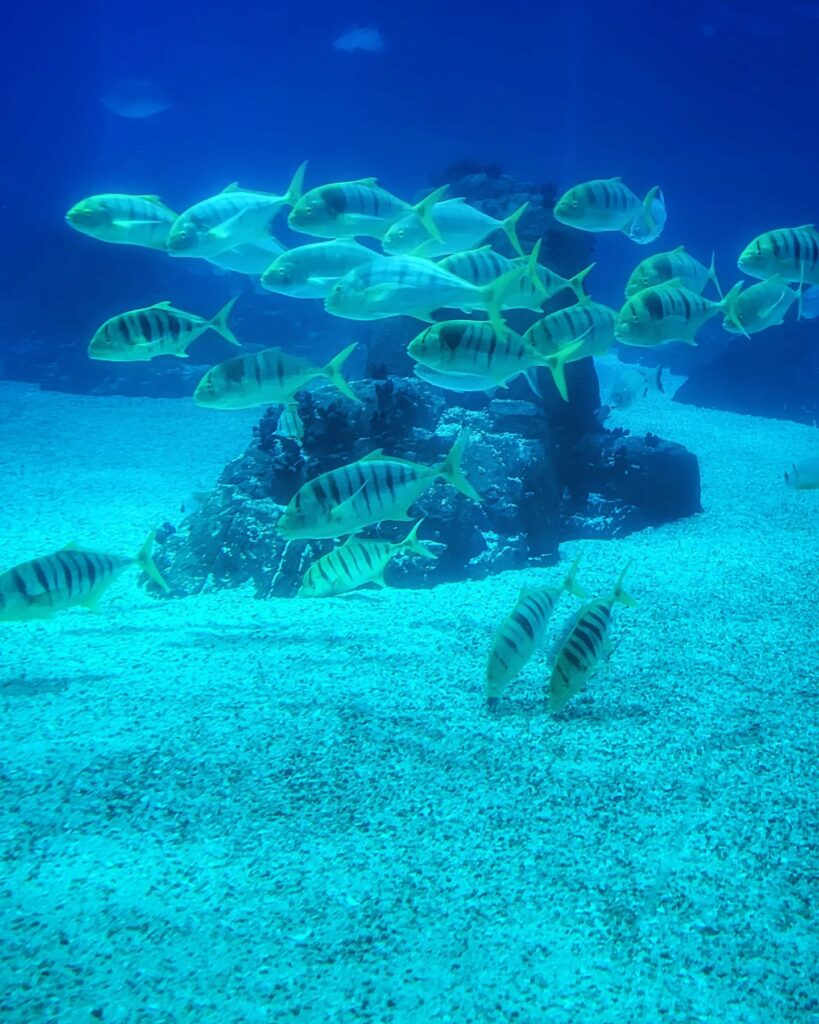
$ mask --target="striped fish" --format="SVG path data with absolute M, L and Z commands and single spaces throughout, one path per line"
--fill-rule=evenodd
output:
M 686 252 L 682 245 L 668 252 L 654 254 L 638 264 L 630 276 L 626 285 L 625 294 L 627 298 L 646 288 L 665 283 L 674 279 L 679 280 L 687 289 L 701 294 L 709 282 L 713 282 L 721 298 L 722 292 L 714 269 L 714 255 L 712 254 L 710 266 L 707 267 Z
M 324 367 L 320 367 L 301 357 L 288 354 L 277 348 L 268 348 L 255 353 L 230 359 L 211 368 L 198 383 L 193 396 L 197 405 L 217 409 L 241 409 L 271 404 L 292 405 L 295 393 L 315 380 L 325 378 L 348 398 L 356 402 L 360 401 L 342 376 L 341 368 L 358 344 L 354 343 L 345 348 Z
M 154 564 L 151 554 L 155 531 L 152 531 L 135 557 L 131 558 L 97 552 L 72 545 L 54 553 L 19 564 L 0 575 L 0 621 L 19 621 L 48 618 L 60 611 L 77 606 L 83 606 L 95 610 L 108 587 L 128 568 L 135 564 L 166 592 L 170 589 Z
M 583 689 L 602 659 L 608 659 L 611 652 L 609 633 L 613 606 L 619 602 L 631 607 L 637 603 L 621 588 L 628 566 L 625 566 L 610 597 L 585 604 L 568 622 L 562 638 L 557 647 L 548 689 L 549 710 L 554 714 L 562 709 L 571 697 Z
M 575 577 L 580 555 L 573 563 L 561 586 L 535 589 L 524 587 L 513 610 L 500 625 L 494 637 L 487 664 L 485 692 L 489 709 L 494 710 L 507 685 L 518 675 L 542 641 L 546 626 L 564 590 L 582 599 L 589 595 L 576 583 Z
M 405 315 L 432 322 L 432 312 L 442 308 L 456 308 L 469 312 L 477 309 L 485 311 L 498 330 L 504 329 L 501 311 L 506 294 L 511 291 L 526 271 L 514 270 L 492 283 L 481 287 L 473 285 L 428 260 L 419 257 L 399 256 L 368 263 L 358 267 L 337 282 L 325 299 L 325 309 L 334 315 L 350 319 L 370 321 L 395 316 Z
M 296 404 L 284 405 L 280 414 L 275 431 L 275 435 L 281 437 L 293 440 L 300 443 L 303 438 L 305 433 L 304 423 L 300 415 Z
M 70 226 L 83 233 L 102 241 L 111 243 L 135 245 L 164 250 L 169 233 L 178 216 L 157 197 L 122 194 L 99 194 L 84 199 L 72 207 L 65 216 Z
M 586 299 L 583 284 L 585 278 L 596 264 L 592 264 L 571 278 L 567 279 L 537 262 L 542 240 L 538 240 L 530 256 L 511 260 L 494 251 L 490 246 L 453 254 L 439 261 L 437 265 L 476 286 L 485 286 L 514 269 L 526 266 L 529 274 L 520 278 L 517 286 L 511 288 L 504 294 L 502 309 L 520 308 L 539 311 L 544 303 L 566 289 L 572 290 L 580 302 Z
M 642 201 L 622 181 L 620 177 L 601 179 L 582 183 L 568 190 L 558 201 L 553 211 L 555 219 L 561 223 L 583 230 L 595 232 L 620 231 L 629 234 L 635 221 L 641 217 L 641 223 L 651 218 L 652 204 L 658 201 L 660 194 L 659 186 L 653 187 Z M 640 234 L 641 241 L 648 233 L 644 224 Z
M 394 222 L 409 214 L 415 214 L 432 237 L 439 238 L 438 230 L 431 216 L 431 210 L 444 196 L 449 186 L 439 188 L 415 205 L 409 204 L 379 186 L 375 178 L 364 178 L 358 180 L 329 184 L 310 190 L 294 206 L 287 221 L 293 230 L 310 235 L 327 238 L 371 237 L 381 240 Z
M 819 233 L 811 223 L 793 228 L 782 228 L 762 234 L 753 240 L 744 250 L 738 260 L 739 269 L 751 277 L 763 279 L 779 274 L 786 282 L 819 285 Z
M 520 336 L 510 331 L 499 332 L 487 321 L 453 320 L 429 326 L 410 342 L 407 352 L 415 361 L 440 374 L 458 375 L 469 374 L 489 382 L 489 387 L 505 386 L 516 377 L 533 367 L 548 366 L 555 374 L 557 363 L 566 358 L 566 351 L 552 355 L 543 355 Z
M 615 337 L 620 343 L 634 346 L 649 347 L 676 341 L 696 345 L 695 334 L 711 318 L 732 308 L 743 285 L 739 281 L 721 301 L 714 302 L 685 287 L 676 278 L 666 283 L 645 289 L 628 299 L 618 314 L 614 328 Z
M 178 216 L 169 233 L 166 248 L 171 255 L 204 258 L 208 259 L 243 245 L 262 245 L 269 237 L 271 224 L 284 207 L 293 205 L 300 198 L 306 162 L 297 169 L 287 190 L 283 195 L 244 189 L 234 182 L 217 195 L 198 202 Z
M 615 340 L 614 331 L 616 311 L 600 303 L 587 300 L 547 315 L 536 322 L 522 335 L 525 341 L 544 356 L 552 356 L 554 361 L 548 364 L 556 387 L 564 401 L 569 401 L 564 369 L 566 364 L 586 358 L 605 355 Z M 538 392 L 531 373 L 529 377 L 534 391 Z
M 461 461 L 470 435 L 465 429 L 458 438 L 444 461 L 440 465 L 428 466 L 386 456 L 381 448 L 354 463 L 324 473 L 304 484 L 294 496 L 279 520 L 278 528 L 287 538 L 330 538 L 356 533 L 368 525 L 387 520 L 409 521 L 408 508 L 438 479 L 443 479 L 474 501 L 482 500 L 461 471 Z
M 474 248 L 495 232 L 504 232 L 515 251 L 522 256 L 523 252 L 516 230 L 518 222 L 528 207 L 528 201 L 502 221 L 469 204 L 462 197 L 437 203 L 429 213 L 437 231 L 437 237 L 431 237 L 428 228 L 415 211 L 405 215 L 388 229 L 383 238 L 382 245 L 385 252 L 391 255 L 422 255 L 428 258 L 443 256 Z
M 369 583 L 382 587 L 386 585 L 384 579 L 384 570 L 391 560 L 401 553 L 410 552 L 431 560 L 437 557 L 417 537 L 418 530 L 424 520 L 417 521 L 403 541 L 395 543 L 387 541 L 367 539 L 351 536 L 342 544 L 320 558 L 310 566 L 304 575 L 298 597 L 328 597 L 347 593 Z
M 384 257 L 353 239 L 336 239 L 296 247 L 284 253 L 273 261 L 263 274 L 261 282 L 263 287 L 274 292 L 298 298 L 325 298 L 336 282 L 358 266 Z
M 799 490 L 819 490 L 819 455 L 815 455 L 803 460 L 799 463 L 792 463 L 790 469 L 785 471 L 784 476 L 785 482 L 789 487 Z
M 746 337 L 782 323 L 785 315 L 794 303 L 800 300 L 800 291 L 789 287 L 780 274 L 761 281 L 736 294 L 730 308 L 726 309 L 722 328 L 731 333 L 744 334 Z
M 88 355 L 92 360 L 115 361 L 147 361 L 162 355 L 186 358 L 189 345 L 208 329 L 212 329 L 233 345 L 241 347 L 227 323 L 227 318 L 236 300 L 232 298 L 211 320 L 174 308 L 169 302 L 162 302 L 150 307 L 129 311 L 110 318 L 97 330 L 88 346 Z

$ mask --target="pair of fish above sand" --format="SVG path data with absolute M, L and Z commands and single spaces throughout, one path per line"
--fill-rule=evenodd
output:
M 654 186 L 642 200 L 617 177 L 608 179 L 598 179 L 582 183 L 571 188 L 557 201 L 552 214 L 558 222 L 582 230 L 593 232 L 621 232 L 639 244 L 647 244 L 656 240 L 661 234 L 666 222 L 666 210 L 664 198 L 658 186 Z

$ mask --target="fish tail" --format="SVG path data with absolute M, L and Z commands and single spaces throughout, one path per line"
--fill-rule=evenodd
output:
M 167 593 L 170 593 L 170 587 L 160 573 L 152 557 L 152 549 L 156 534 L 156 530 L 151 530 L 142 546 L 135 557 L 135 561 L 141 570 Z
M 556 387 L 562 399 L 569 402 L 565 370 L 565 364 L 570 361 L 572 356 L 582 347 L 583 342 L 581 340 L 564 346 L 555 353 L 547 356 L 541 357 L 538 361 L 538 365 L 544 365 L 550 370 Z
M 528 201 L 502 221 L 502 226 L 513 248 L 520 256 L 525 256 L 517 234 L 517 225 L 529 205 Z
M 586 277 L 593 269 L 596 265 L 596 261 L 591 264 L 569 279 L 568 284 L 576 296 L 578 302 L 586 302 L 589 298 L 584 289 L 584 282 Z
M 352 390 L 342 374 L 341 370 L 342 366 L 355 349 L 358 343 L 356 342 L 348 346 L 335 356 L 324 368 L 322 372 L 338 390 L 348 398 L 360 404 L 361 401 Z
M 720 301 L 718 305 L 724 311 L 724 319 L 729 322 L 741 333 L 747 338 L 751 338 L 739 319 L 737 312 L 737 302 L 743 287 L 743 282 L 739 280 Z
M 723 292 L 716 274 L 715 267 L 715 254 L 713 251 L 712 254 L 710 264 L 708 270 L 708 279 L 712 281 L 715 286 L 720 297 L 720 300 L 724 298 Z
M 432 216 L 432 212 L 435 204 L 439 202 L 447 192 L 449 188 L 449 185 L 444 185 L 432 192 L 413 207 L 414 212 L 418 216 L 428 233 L 438 242 L 443 242 L 443 238 L 439 229 Z
M 418 530 L 425 520 L 422 518 L 415 523 L 403 541 L 398 545 L 400 549 L 410 551 L 418 555 L 428 559 L 436 559 L 437 555 L 431 551 L 422 542 L 417 539 Z
M 293 206 L 301 198 L 303 190 L 303 183 L 308 161 L 304 161 L 297 169 L 284 196 L 286 205 Z
M 461 463 L 464 452 L 470 440 L 470 433 L 469 429 L 464 429 L 456 440 L 444 461 L 437 467 L 439 475 L 443 477 L 464 495 L 477 502 L 482 502 L 481 497 L 464 475 L 461 468 Z
M 528 275 L 528 266 L 526 267 L 514 267 L 484 287 L 484 303 L 489 321 L 499 335 L 505 336 L 507 332 L 507 327 L 502 315 L 503 304 L 506 296 L 513 288 L 517 287 L 522 278 Z
M 585 600 L 589 596 L 586 590 L 576 582 L 576 572 L 582 556 L 582 551 L 574 560 L 563 582 L 563 589 L 575 596 Z
M 241 342 L 236 338 L 228 324 L 227 319 L 231 311 L 237 300 L 238 296 L 235 296 L 227 302 L 223 308 L 210 320 L 208 326 L 221 335 L 227 341 L 234 346 L 241 347 Z
M 630 607 L 634 607 L 638 604 L 632 597 L 623 590 L 622 583 L 631 565 L 630 559 L 621 572 L 613 590 L 612 599 Z

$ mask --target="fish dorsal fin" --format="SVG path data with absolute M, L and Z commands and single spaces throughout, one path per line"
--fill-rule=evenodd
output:
M 140 195 L 135 198 L 142 199 L 151 202 L 156 202 L 161 203 L 161 198 L 156 195 Z
M 796 230 L 814 230 L 816 225 L 812 224 L 805 224 L 797 226 Z
M 604 180 L 610 183 L 622 183 L 622 178 L 621 176 L 617 176 Z
M 528 586 L 523 586 L 520 590 L 518 598 L 518 604 L 524 600 L 528 597 L 535 592 L 535 588 Z
M 685 253 L 685 250 L 684 245 L 680 245 L 671 251 L 672 254 L 676 254 Z
M 228 193 L 242 190 L 239 185 L 238 181 L 234 181 L 224 188 L 220 194 Z
M 384 450 L 383 448 L 379 448 L 372 451 L 358 461 L 361 462 L 365 462 L 380 459 L 383 457 Z
M 172 303 L 168 300 L 164 300 L 156 303 L 148 308 L 155 309 L 169 309 L 173 308 Z
M 356 179 L 348 183 L 351 184 L 359 184 L 369 186 L 377 186 L 377 179 L 374 177 L 366 177 L 364 178 Z
M 63 551 L 78 550 L 78 545 L 76 541 L 72 541 L 62 547 L 60 550 Z

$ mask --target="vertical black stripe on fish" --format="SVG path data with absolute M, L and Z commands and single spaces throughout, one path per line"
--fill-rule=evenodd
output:
M 660 320 L 663 316 L 663 305 L 662 298 L 653 289 L 643 296 L 642 302 L 645 309 L 649 316 L 653 320 Z
M 795 260 L 796 265 L 801 268 L 802 247 L 798 231 L 794 231 L 793 243 Z
M 365 543 L 361 548 L 362 556 L 367 565 L 371 569 L 373 569 L 373 564 L 371 556 L 369 552 L 369 546 Z
M 325 569 L 325 558 L 323 557 L 317 561 L 316 566 L 320 574 L 327 583 L 331 583 L 331 580 Z
M 770 239 L 774 257 L 778 259 L 780 252 L 780 247 L 779 242 L 777 238 L 777 232 L 775 231 L 771 233 Z
M 595 661 L 599 655 L 599 646 L 591 630 L 579 622 L 573 631 L 573 635 L 580 640 L 587 650 L 590 660 Z
M 63 571 L 65 585 L 67 589 L 69 597 L 72 597 L 74 592 L 74 576 L 70 558 L 65 557 L 64 552 L 57 552 L 55 557 Z
M 570 637 L 566 644 L 563 653 L 563 655 L 576 670 L 584 671 L 587 667 L 572 648 L 572 638 Z
M 31 600 L 31 595 L 28 591 L 24 577 L 18 569 L 14 567 L 11 571 L 12 580 L 19 594 L 27 600 Z
M 681 290 L 678 294 L 684 310 L 685 323 L 690 323 L 692 318 L 692 311 L 691 304 L 685 292 Z
M 151 324 L 148 317 L 145 313 L 141 312 L 137 314 L 137 318 L 142 338 L 146 340 L 151 340 Z
M 336 473 L 332 473 L 327 474 L 327 483 L 333 502 L 337 505 L 342 504 L 342 498 L 336 477 Z
M 394 483 L 392 465 L 387 462 L 385 470 L 385 481 L 393 502 L 395 502 L 396 497 Z
M 50 596 L 50 586 L 46 574 L 43 569 L 40 559 L 34 559 L 30 564 L 32 570 L 44 593 Z
M 518 624 L 529 637 L 533 642 L 535 637 L 535 636 L 533 627 L 527 616 L 519 610 L 512 613 L 512 620 Z

